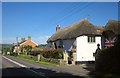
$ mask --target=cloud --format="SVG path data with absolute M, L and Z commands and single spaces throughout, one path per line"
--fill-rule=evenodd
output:
M 48 37 L 49 38 L 51 37 L 49 36 L 39 36 L 41 37 L 36 37 L 35 39 L 35 37 L 31 39 L 38 44 L 47 44 Z
M 52 36 L 45 36 L 45 38 L 50 38 Z

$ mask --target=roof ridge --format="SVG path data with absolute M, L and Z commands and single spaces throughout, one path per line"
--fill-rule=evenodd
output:
M 75 25 L 76 24 L 78 24 L 85 21 L 89 22 L 87 18 L 85 18 L 83 19 L 78 21 L 74 23 L 69 25 L 64 28 L 63 29 L 71 27 Z M 61 28 L 61 30 L 62 30 L 62 29 Z
M 108 22 L 113 21 L 119 22 L 118 21 L 120 20 L 109 19 Z
M 89 33 L 94 34 L 96 33 L 95 26 L 91 23 L 89 22 L 87 18 L 84 19 L 80 20 L 68 26 L 67 26 L 59 31 L 54 33 L 47 41 L 47 42 L 52 41 L 59 39 L 73 38 L 74 38 L 80 35 L 85 34 L 91 34 Z

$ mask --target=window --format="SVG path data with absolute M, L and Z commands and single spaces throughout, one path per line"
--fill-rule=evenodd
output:
M 54 43 L 55 47 L 56 50 L 57 48 L 57 47 L 56 43 Z
M 57 47 L 62 48 L 63 48 L 63 41 L 61 40 L 59 40 L 59 46 Z
M 95 36 L 88 36 L 88 42 L 90 43 L 94 43 L 95 41 Z

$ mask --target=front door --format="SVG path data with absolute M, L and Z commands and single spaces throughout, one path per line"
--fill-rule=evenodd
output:
M 68 53 L 68 64 L 72 64 L 73 58 L 73 54 L 70 50 Z

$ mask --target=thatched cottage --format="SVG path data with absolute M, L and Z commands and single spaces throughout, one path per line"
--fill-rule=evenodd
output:
M 102 34 L 102 46 L 103 44 L 102 48 L 105 48 L 113 46 L 118 42 L 119 42 L 120 38 L 120 21 L 114 20 L 109 20 L 105 26 L 104 30 Z
M 67 28 L 60 29 L 60 25 L 57 25 L 55 34 L 53 34 L 47 41 L 49 49 L 50 48 L 51 48 L 53 44 L 55 47 L 55 49 L 62 49 L 64 54 L 65 53 L 67 52 L 69 56 L 67 57 L 69 58 L 68 61 L 72 59 L 75 63 L 78 63 L 84 61 L 95 61 L 95 59 L 94 54 L 97 48 L 97 44 L 100 44 L 100 49 L 101 47 L 101 34 L 102 36 L 103 27 L 101 26 L 95 26 L 88 21 L 87 19 L 82 19 L 84 20 L 81 20 L 71 25 L 66 27 Z

